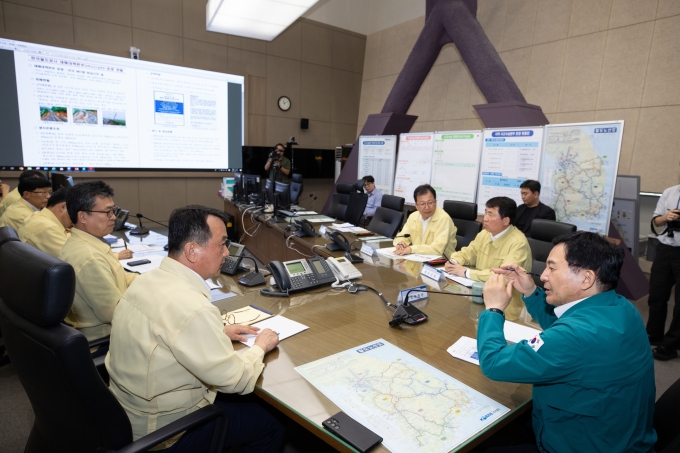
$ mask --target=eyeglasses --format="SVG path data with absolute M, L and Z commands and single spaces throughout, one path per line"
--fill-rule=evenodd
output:
M 118 211 L 120 208 L 117 206 L 112 207 L 112 208 L 105 211 L 101 210 L 93 210 L 85 211 L 83 212 L 96 213 L 102 213 L 106 214 L 107 217 L 114 217 L 117 215 Z
M 418 203 L 415 205 L 419 208 L 432 207 L 436 205 L 436 201 L 430 201 L 428 202 L 424 202 Z
M 231 240 L 227 239 L 225 243 L 225 247 L 229 248 L 231 244 Z
M 372 184 L 375 184 L 372 182 L 364 182 L 363 186 L 366 187 Z
M 38 195 L 50 197 L 53 193 L 52 191 L 34 191 L 29 193 L 37 194 Z

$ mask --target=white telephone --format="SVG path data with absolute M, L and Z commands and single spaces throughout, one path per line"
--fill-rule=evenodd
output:
M 331 257 L 326 260 L 329 266 L 337 278 L 341 281 L 349 281 L 349 280 L 361 278 L 362 276 L 361 272 L 350 262 L 346 258 L 342 257 L 335 258 Z

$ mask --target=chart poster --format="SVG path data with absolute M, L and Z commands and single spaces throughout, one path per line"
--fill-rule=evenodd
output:
M 580 230 L 607 234 L 611 215 L 624 123 L 624 121 L 552 125 L 546 126 L 546 132 L 540 182 L 542 186 L 541 201 L 554 209 L 558 221 L 574 224 Z
M 452 200 L 470 202 L 474 202 L 478 181 L 482 139 L 482 131 L 451 131 L 435 133 L 434 140 L 431 174 L 431 184 L 437 192 L 437 205 L 443 207 L 444 200 Z
M 399 146 L 395 178 L 394 195 L 405 198 L 405 204 L 411 205 L 415 204 L 413 197 L 414 190 L 420 185 L 425 184 L 430 184 L 431 176 L 431 164 L 434 141 L 434 132 L 427 133 L 408 133 L 400 135 Z
M 376 188 L 384 194 L 391 194 L 393 189 L 397 141 L 397 136 L 392 135 L 388 136 L 359 136 L 359 162 L 357 180 L 369 175 L 375 178 Z
M 513 199 L 518 205 L 522 204 L 519 187 L 521 183 L 528 179 L 538 180 L 543 137 L 543 127 L 527 128 L 487 129 L 483 131 L 483 138 L 480 174 L 477 196 L 478 214 L 484 214 L 485 204 L 488 199 L 499 196 L 505 196 Z

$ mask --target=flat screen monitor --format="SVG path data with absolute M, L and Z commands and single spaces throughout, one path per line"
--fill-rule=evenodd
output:
M 242 177 L 244 188 L 244 197 L 248 198 L 249 195 L 253 194 L 257 194 L 259 195 L 261 191 L 261 187 L 260 176 L 258 175 L 243 174 Z
M 280 209 L 287 209 L 291 206 L 290 195 L 290 185 L 286 183 L 275 182 L 275 191 L 277 195 L 277 199 L 278 205 L 276 206 Z
M 51 173 L 51 177 L 52 189 L 55 193 L 59 189 L 64 187 L 69 188 L 74 186 L 74 182 L 73 177 L 67 174 L 55 173 Z

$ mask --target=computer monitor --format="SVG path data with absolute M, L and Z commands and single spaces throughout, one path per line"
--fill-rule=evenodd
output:
M 248 198 L 249 195 L 254 194 L 260 195 L 261 191 L 260 175 L 243 174 L 242 177 L 244 188 L 244 198 Z
M 234 175 L 233 196 L 233 201 L 238 201 L 242 198 L 243 188 L 242 173 L 238 172 L 235 172 Z
M 74 181 L 71 175 L 66 174 L 56 173 L 51 173 L 52 190 L 55 191 L 63 187 L 69 188 L 74 186 Z
M 287 183 L 275 182 L 275 186 L 274 189 L 277 195 L 277 209 L 289 209 L 291 204 L 290 197 L 290 185 Z

